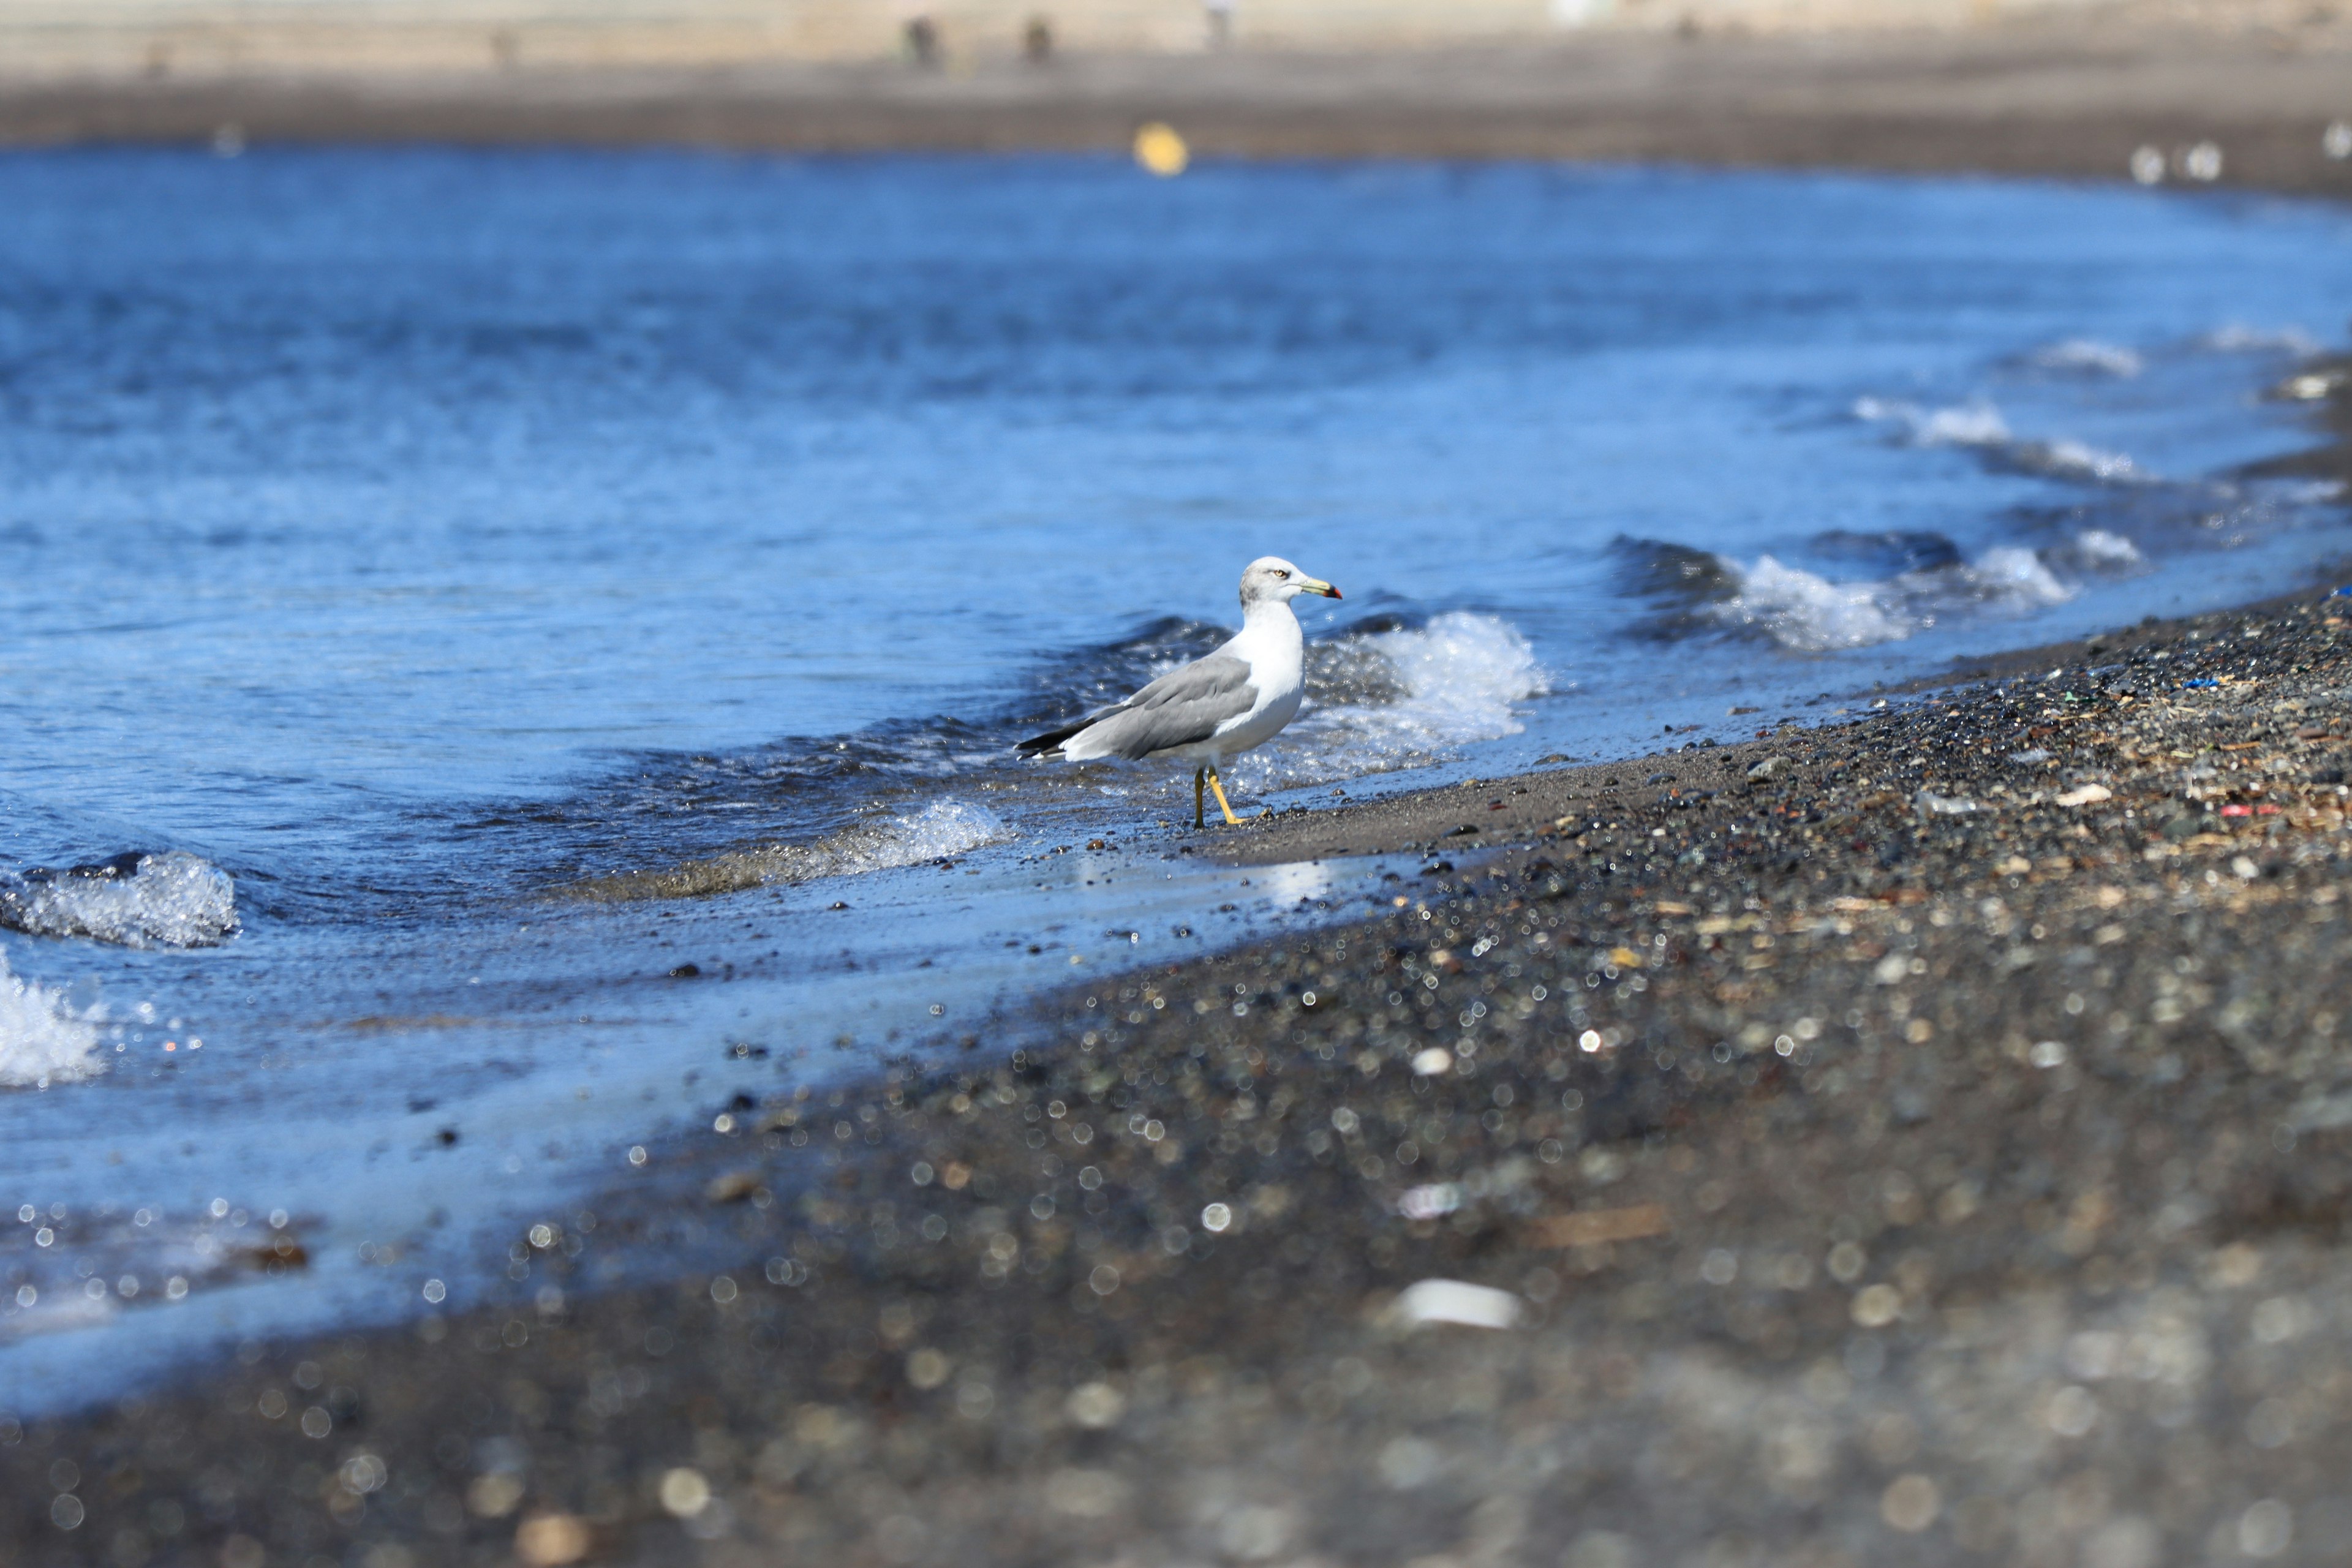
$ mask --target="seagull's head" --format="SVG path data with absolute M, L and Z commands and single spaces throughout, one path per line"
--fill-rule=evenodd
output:
M 1243 574 L 1240 585 L 1240 600 L 1245 608 L 1261 602 L 1286 602 L 1305 593 L 1338 599 L 1342 596 L 1339 589 L 1328 583 L 1306 574 L 1293 563 L 1281 558 L 1269 556 L 1252 562 Z

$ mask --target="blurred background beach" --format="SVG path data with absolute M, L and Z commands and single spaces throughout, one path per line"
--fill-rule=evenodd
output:
M 232 151 L 252 139 L 701 144 L 800 150 L 1076 150 L 1126 147 L 1139 124 L 1169 121 L 1196 152 L 1255 156 L 1499 156 L 2028 173 L 2209 181 L 2305 192 L 2352 189 L 2352 9 L 2325 0 L 7 0 L 0 5 L 0 144 L 209 139 Z

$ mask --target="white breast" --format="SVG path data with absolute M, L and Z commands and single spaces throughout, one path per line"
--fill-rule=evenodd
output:
M 1243 629 L 1220 650 L 1248 662 L 1257 699 L 1250 710 L 1221 724 L 1213 741 L 1202 749 L 1219 758 L 1234 756 L 1257 746 L 1279 732 L 1297 714 L 1303 702 L 1303 634 L 1288 604 L 1278 601 L 1254 606 Z

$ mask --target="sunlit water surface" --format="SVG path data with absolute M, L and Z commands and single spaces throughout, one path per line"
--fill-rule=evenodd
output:
M 1189 782 L 1162 767 L 1024 768 L 1008 743 L 1217 640 L 1244 562 L 1278 551 L 1347 590 L 1313 612 L 1309 713 L 1230 774 L 1253 810 L 1685 740 L 1803 713 L 1970 652 L 2291 587 L 2347 545 L 2341 497 L 2236 472 L 2310 438 L 2268 388 L 2338 331 L 2352 278 L 2347 215 L 2290 203 L 1976 182 L 1498 167 L 1212 166 L 1157 183 L 1118 163 L 353 152 L 12 154 L 0 172 L 0 1386 L 19 1411 L 52 1407 L 206 1361 L 234 1342 L 530 1290 L 506 1275 L 506 1243 L 628 1175 L 627 1153 L 746 1091 L 761 1097 L 954 1042 L 1024 990 L 1361 908 L 1381 866 L 1223 872 L 1179 854 Z M 310 1262 L 275 1275 L 249 1266 L 277 1210 Z

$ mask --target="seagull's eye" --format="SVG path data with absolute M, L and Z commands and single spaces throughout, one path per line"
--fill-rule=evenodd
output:
M 1287 580 L 1291 574 L 1288 571 L 1276 569 L 1275 575 L 1278 578 Z

